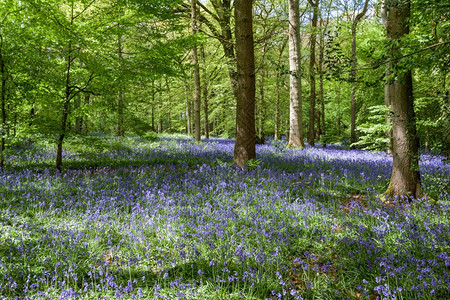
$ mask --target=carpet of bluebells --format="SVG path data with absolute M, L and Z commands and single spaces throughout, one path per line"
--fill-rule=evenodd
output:
M 335 147 L 289 150 L 283 142 L 272 141 L 257 147 L 257 160 L 250 161 L 246 169 L 241 170 L 232 166 L 233 140 L 210 139 L 197 144 L 187 138 L 167 138 L 154 141 L 136 138 L 90 138 L 68 138 L 64 155 L 65 170 L 59 174 L 54 169 L 54 145 L 46 140 L 25 140 L 9 145 L 6 157 L 7 165 L 0 177 L 0 299 L 449 299 L 450 279 L 450 216 L 450 165 L 440 156 L 422 153 L 420 164 L 423 188 L 429 197 L 406 206 L 387 202 L 380 196 L 387 187 L 391 171 L 392 157 L 379 153 Z

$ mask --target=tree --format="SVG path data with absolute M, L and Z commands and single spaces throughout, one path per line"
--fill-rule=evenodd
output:
M 392 83 L 388 86 L 389 90 L 388 95 L 391 106 L 393 133 L 392 142 L 393 150 L 393 165 L 391 178 L 389 186 L 385 194 L 388 196 L 397 196 L 406 197 L 410 200 L 413 198 L 419 198 L 423 196 L 421 185 L 419 167 L 418 138 L 416 132 L 416 122 L 414 108 L 412 77 L 411 69 L 402 68 L 399 62 L 401 54 L 401 50 L 399 46 L 403 37 L 409 33 L 410 0 L 392 0 L 386 3 L 387 21 L 386 33 L 388 38 L 391 43 L 390 60 L 393 65 L 393 78 Z
M 210 0 L 213 7 L 213 10 L 204 5 L 201 1 L 197 0 L 197 5 L 199 5 L 205 13 L 205 15 L 199 15 L 199 20 L 209 29 L 209 33 L 203 30 L 202 31 L 207 35 L 216 39 L 221 43 L 228 68 L 228 73 L 232 88 L 234 97 L 237 99 L 237 74 L 235 68 L 235 62 L 236 58 L 235 51 L 235 46 L 233 41 L 231 24 L 232 8 L 232 0 Z M 215 21 L 213 21 L 204 16 L 207 15 L 211 17 Z M 218 29 L 213 22 L 217 22 L 220 28 Z
M 290 124 L 289 129 L 289 140 L 288 147 L 300 147 L 304 149 L 302 121 L 302 97 L 301 64 L 301 52 L 300 27 L 299 4 L 299 0 L 289 0 L 289 53 L 290 75 L 290 99 L 289 112 L 290 116 L 289 120 Z
M 194 78 L 194 127 L 195 133 L 194 138 L 197 143 L 201 140 L 201 125 L 200 121 L 201 97 L 201 89 L 199 67 L 197 51 L 197 47 L 195 45 L 192 49 L 192 62 L 194 66 L 193 72 Z M 196 6 L 197 0 L 191 0 L 191 16 L 192 34 L 194 35 L 198 32 L 197 19 L 197 10 Z
M 310 146 L 314 146 L 315 132 L 314 130 L 316 93 L 315 66 L 316 33 L 318 20 L 319 6 L 319 0 L 308 0 L 313 9 L 313 14 L 311 22 L 311 26 L 310 49 L 310 67 L 309 71 L 310 87 L 310 104 L 309 115 L 308 138 L 308 143 Z
M 236 139 L 234 151 L 234 163 L 238 166 L 242 168 L 247 161 L 256 157 L 255 144 L 256 137 L 255 126 L 255 71 L 252 18 L 252 0 L 242 0 L 235 3 L 235 35 L 236 39 L 237 77 L 237 95 L 236 118 Z
M 352 34 L 352 83 L 351 106 L 351 137 L 350 142 L 352 144 L 356 142 L 356 96 L 356 66 L 357 62 L 356 53 L 356 35 L 358 23 L 359 23 L 366 13 L 368 6 L 369 0 L 365 0 L 363 10 L 357 14 L 352 23 L 352 28 L 351 26 Z

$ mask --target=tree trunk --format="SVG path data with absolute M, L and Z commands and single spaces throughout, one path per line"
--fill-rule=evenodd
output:
M 234 151 L 234 163 L 242 169 L 248 160 L 256 157 L 255 146 L 255 73 L 254 54 L 252 16 L 252 0 L 235 1 L 235 22 L 236 50 L 238 79 L 237 84 L 236 128 L 236 139 Z
M 356 36 L 357 28 L 359 21 L 363 18 L 366 13 L 368 5 L 369 0 L 366 0 L 364 4 L 363 10 L 359 13 L 358 13 L 353 21 L 351 30 L 352 32 L 352 73 L 351 71 L 352 78 L 352 82 L 351 105 L 351 139 L 350 137 L 351 148 L 355 148 L 352 144 L 356 143 L 356 82 L 357 78 L 356 69 L 357 62 L 356 51 Z
M 326 132 L 325 125 L 325 115 L 324 94 L 324 90 L 323 71 L 324 51 L 325 45 L 324 36 L 325 32 L 320 35 L 320 40 L 319 45 L 320 43 L 319 60 L 319 86 L 320 88 L 319 92 L 319 96 L 321 108 L 321 122 L 319 126 L 320 130 L 319 129 L 321 136 L 322 134 L 322 147 L 326 149 L 325 130 Z M 328 23 L 328 18 L 327 20 L 327 25 Z
M 124 137 L 124 91 L 122 87 L 122 82 L 119 81 L 123 78 L 119 78 L 118 86 L 119 84 L 118 98 L 117 105 L 118 105 L 117 126 L 117 136 L 120 137 Z M 122 41 L 122 37 L 119 33 L 118 40 L 118 56 L 120 65 L 122 65 L 123 56 Z
M 299 10 L 299 0 L 289 0 L 289 54 L 290 76 L 290 94 L 289 117 L 289 138 L 288 147 L 297 147 L 304 148 L 302 122 L 302 98 L 301 65 L 301 50 Z
M 193 72 L 194 78 L 194 111 L 195 117 L 194 126 L 195 130 L 194 139 L 198 143 L 201 139 L 201 122 L 200 118 L 201 100 L 201 92 L 200 77 L 198 59 L 197 51 L 197 47 L 193 47 L 192 52 L 192 62 L 194 66 Z M 197 0 L 191 0 L 191 16 L 192 34 L 195 35 L 198 30 L 197 25 L 197 21 L 196 4 Z
M 5 108 L 6 100 L 6 82 L 7 80 L 5 63 L 2 54 L 2 44 L 0 44 L 0 62 L 1 84 L 0 96 L 1 114 L 1 124 L 0 133 L 1 137 L 0 146 L 0 170 L 3 170 L 4 166 L 4 158 L 6 126 L 7 126 L 6 121 L 6 106 Z
M 185 95 L 185 104 L 186 124 L 186 132 L 188 136 L 190 136 L 192 132 L 191 129 L 191 112 L 189 96 L 189 89 L 187 81 L 186 76 L 183 76 L 184 87 Z
M 62 112 L 61 121 L 60 134 L 57 141 L 56 169 L 60 172 L 62 171 L 62 153 L 63 143 L 65 136 L 68 116 L 69 112 L 69 108 L 71 97 L 71 77 L 70 79 L 71 65 L 73 60 L 72 53 L 73 51 L 72 46 L 72 42 L 70 39 L 68 43 L 67 61 L 65 79 L 65 94 L 63 104 L 63 108 Z M 72 2 L 70 25 L 73 25 L 74 17 L 74 8 Z
M 418 138 L 416 132 L 416 128 L 414 108 L 412 79 L 411 70 L 398 70 L 394 80 L 389 89 L 389 97 L 391 102 L 393 129 L 393 165 L 392 174 L 389 186 L 386 192 L 387 196 L 395 197 L 393 196 L 405 197 L 410 201 L 417 199 L 423 196 L 421 185 L 419 167 Z M 389 6 L 387 20 L 387 36 L 393 43 L 391 60 L 393 61 L 394 67 L 397 62 L 395 58 L 401 56 L 399 46 L 395 46 L 401 38 L 409 32 L 408 20 L 410 16 L 410 1 L 390 1 Z
M 209 140 L 209 118 L 208 97 L 208 86 L 206 78 L 206 76 L 204 76 L 205 79 L 202 87 L 203 93 L 203 98 L 204 122 L 204 126 L 205 138 Z M 201 54 L 203 65 L 207 66 L 206 65 L 206 60 L 204 48 L 202 45 L 201 50 Z M 205 71 L 203 73 L 206 75 Z
M 151 93 L 152 97 L 151 108 L 151 127 L 153 132 L 156 132 L 155 123 L 155 97 L 156 93 L 154 84 L 154 80 L 153 78 L 151 87 L 152 85 Z
M 386 66 L 385 78 L 384 93 L 384 101 L 386 108 L 386 114 L 385 121 L 388 126 L 388 128 L 392 126 L 392 120 L 389 112 L 391 111 L 391 103 L 389 91 L 390 91 L 392 82 L 391 76 L 392 74 L 390 70 L 392 67 L 392 63 L 388 62 Z M 381 9 L 381 16 L 383 25 L 387 30 L 388 24 L 388 19 L 387 8 L 384 0 Z M 386 132 L 386 136 L 388 140 L 386 147 L 386 153 L 392 156 L 392 129 L 388 129 Z
M 264 132 L 265 110 L 265 102 L 264 104 L 265 97 L 264 82 L 265 84 L 264 54 L 262 60 L 261 65 L 261 71 L 259 85 L 259 100 L 258 109 L 259 113 L 258 120 L 258 137 L 262 140 L 264 140 L 265 133 Z M 264 46 L 262 51 L 265 51 L 265 46 Z
M 79 115 L 79 111 L 81 107 L 81 94 L 80 94 L 75 98 L 74 103 L 74 110 L 77 115 L 75 122 L 75 131 L 77 134 L 81 134 L 82 128 L 82 123 L 83 119 L 82 116 Z
M 318 8 L 319 0 L 313 1 L 315 0 L 309 0 L 310 5 L 313 7 L 313 12 L 311 33 L 310 42 L 311 43 L 310 48 L 310 68 L 309 72 L 310 82 L 310 105 L 309 116 L 308 139 L 308 143 L 310 146 L 314 146 L 315 131 L 314 133 L 315 117 L 316 88 L 315 77 L 315 59 L 316 39 L 316 35 L 318 16 Z
M 89 132 L 89 128 L 88 123 L 89 120 L 87 115 L 86 114 L 83 118 L 83 124 L 84 130 L 82 131 L 86 134 L 90 133 Z M 89 105 L 90 101 L 90 95 L 89 93 L 85 93 L 84 98 L 84 105 L 87 106 Z
M 275 140 L 279 140 L 279 136 L 280 118 L 280 94 L 279 81 L 280 79 L 277 71 L 276 92 L 276 96 L 275 111 L 275 115 L 274 134 L 274 138 Z
M 357 24 L 356 20 L 355 20 L 352 25 L 352 69 L 351 74 L 352 80 L 352 84 L 351 89 L 352 87 L 351 98 L 351 127 L 350 142 L 351 146 L 349 146 L 353 149 L 356 148 L 352 145 L 356 142 L 356 85 L 356 66 L 357 62 L 356 53 L 356 30 Z
M 220 31 L 210 22 L 209 22 L 207 18 L 200 16 L 200 18 L 207 26 L 222 45 L 228 69 L 228 73 L 232 88 L 234 98 L 237 99 L 237 74 L 235 70 L 236 66 L 235 62 L 236 60 L 233 39 L 231 26 L 232 4 L 232 0 L 211 0 L 210 2 L 216 11 L 216 15 L 210 10 L 205 8 L 202 3 L 204 1 L 197 1 L 197 4 L 203 7 L 206 13 L 210 14 L 212 18 L 218 21 L 220 27 Z

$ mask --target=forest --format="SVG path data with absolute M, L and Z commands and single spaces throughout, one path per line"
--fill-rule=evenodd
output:
M 439 0 L 0 0 L 0 299 L 448 299 L 450 282 L 450 116 L 450 3 Z

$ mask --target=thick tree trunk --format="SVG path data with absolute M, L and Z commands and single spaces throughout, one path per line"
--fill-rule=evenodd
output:
M 195 130 L 194 139 L 198 143 L 201 139 L 201 122 L 200 118 L 201 100 L 201 92 L 200 77 L 198 60 L 197 47 L 193 47 L 192 52 L 192 62 L 194 66 L 193 72 L 194 78 L 194 111 L 195 117 L 194 126 Z M 191 16 L 192 34 L 194 35 L 198 32 L 197 23 L 197 17 L 196 6 L 197 0 L 191 0 Z
M 412 76 L 410 70 L 399 70 L 394 81 L 390 86 L 389 91 L 389 97 L 391 102 L 393 131 L 393 165 L 392 174 L 389 186 L 386 192 L 386 196 L 392 196 L 407 197 L 409 201 L 422 197 L 423 193 L 421 186 L 419 167 L 418 139 L 416 129 L 413 95 Z M 409 33 L 408 20 L 410 16 L 410 1 L 390 1 L 389 6 L 387 20 L 387 36 L 392 42 L 396 42 L 404 36 Z M 398 45 L 393 47 L 391 59 L 400 56 Z
M 234 163 L 238 166 L 242 168 L 248 160 L 256 157 L 255 146 L 255 73 L 254 54 L 252 16 L 252 0 L 235 1 L 235 20 L 236 24 L 235 28 L 236 44 L 237 68 L 238 73 L 237 96 L 236 119 L 236 139 L 234 151 Z
M 289 53 L 290 75 L 290 85 L 289 126 L 289 138 L 288 147 L 297 147 L 304 148 L 302 122 L 302 97 L 301 64 L 301 51 L 299 9 L 299 0 L 289 0 Z
M 312 26 L 311 31 L 310 44 L 311 42 L 310 49 L 310 68 L 309 72 L 310 84 L 310 105 L 309 116 L 308 139 L 308 143 L 310 146 L 314 146 L 315 131 L 314 130 L 316 93 L 315 67 L 315 61 L 316 39 L 316 35 L 318 16 L 318 8 L 319 0 L 313 1 L 315 0 L 309 0 L 309 2 L 313 8 L 313 15 L 311 24 Z

